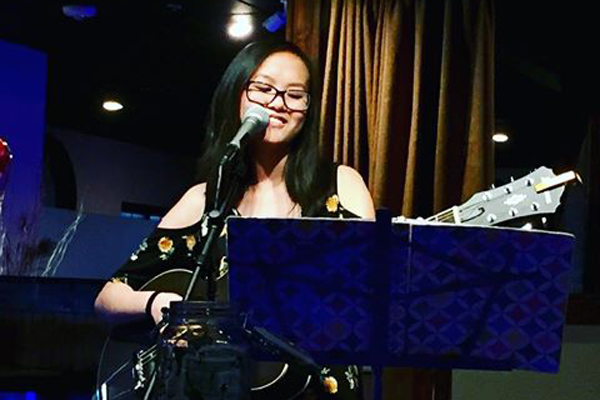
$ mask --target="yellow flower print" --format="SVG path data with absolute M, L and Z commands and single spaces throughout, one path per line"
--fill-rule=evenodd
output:
M 330 394 L 334 394 L 337 393 L 338 389 L 338 385 L 337 381 L 334 377 L 330 376 L 324 378 L 323 383 L 324 388 L 326 393 Z
M 158 246 L 161 252 L 166 253 L 172 251 L 173 247 L 173 242 L 170 238 L 166 237 L 162 237 L 158 242 Z
M 337 212 L 339 207 L 339 200 L 338 196 L 335 194 L 331 196 L 326 200 L 326 207 L 328 212 Z
M 162 237 L 158 242 L 158 246 L 159 250 L 164 254 L 159 255 L 162 260 L 166 260 L 173 252 L 174 251 L 173 242 L 170 238 L 166 237 Z
M 194 235 L 186 235 L 182 237 L 186 240 L 186 245 L 189 251 L 192 251 L 197 243 L 196 238 Z

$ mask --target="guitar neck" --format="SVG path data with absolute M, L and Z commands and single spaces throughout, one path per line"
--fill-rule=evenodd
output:
M 459 215 L 459 206 L 454 206 L 448 209 L 447 209 L 427 218 L 426 217 L 426 221 L 438 222 L 449 223 L 461 223 Z

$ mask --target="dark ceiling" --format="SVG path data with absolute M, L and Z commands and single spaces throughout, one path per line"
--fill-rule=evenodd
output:
M 258 23 L 284 7 L 279 0 L 206 0 L 168 2 L 134 0 L 97 2 L 97 17 L 78 22 L 63 15 L 61 1 L 3 0 L 0 6 L 0 39 L 28 45 L 48 53 L 48 87 L 47 126 L 74 129 L 84 133 L 106 136 L 182 154 L 196 155 L 199 149 L 201 125 L 211 95 L 224 69 L 233 56 L 248 40 L 236 42 L 226 37 L 225 28 L 233 13 L 251 13 Z M 499 0 L 495 3 L 496 25 L 496 116 L 500 125 L 511 133 L 511 141 L 496 146 L 496 160 L 499 167 L 530 168 L 543 164 L 560 168 L 574 164 L 585 130 L 586 117 L 591 110 L 598 110 L 598 62 L 592 60 L 598 39 L 592 33 L 597 24 L 592 9 L 593 2 L 575 1 L 553 4 L 540 1 Z M 111 96 L 119 98 L 127 108 L 111 115 L 100 108 L 102 100 Z M 251 39 L 273 35 L 260 27 Z
M 111 137 L 119 140 L 191 155 L 197 154 L 201 125 L 212 94 L 222 73 L 233 56 L 250 40 L 265 36 L 284 35 L 283 29 L 276 33 L 270 33 L 260 26 L 261 22 L 284 7 L 279 0 L 157 1 L 131 0 L 123 1 L 103 0 L 94 2 L 97 13 L 95 17 L 77 21 L 63 14 L 62 8 L 65 3 L 57 1 L 3 0 L 0 6 L 0 38 L 44 51 L 48 57 L 47 126 L 74 129 L 83 133 Z M 258 27 L 249 40 L 234 41 L 227 36 L 226 29 L 233 13 L 251 15 Z M 126 108 L 117 113 L 108 113 L 100 107 L 105 98 L 118 98 Z
M 575 167 L 580 147 L 586 132 L 589 115 L 600 111 L 600 102 L 597 95 L 600 84 L 598 73 L 600 65 L 594 53 L 600 42 L 600 38 L 595 29 L 598 23 L 594 3 L 581 0 L 563 2 L 499 0 L 496 4 L 496 101 L 495 108 L 497 122 L 511 133 L 511 141 L 497 145 L 496 162 L 497 166 L 532 168 L 543 164 L 560 169 L 571 169 Z

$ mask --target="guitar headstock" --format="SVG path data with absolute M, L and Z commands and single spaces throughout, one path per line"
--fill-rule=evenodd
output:
M 573 181 L 580 181 L 579 175 L 572 171 L 567 172 L 556 176 L 552 170 L 546 167 L 540 167 L 526 176 L 499 187 L 475 194 L 465 203 L 457 208 L 454 213 L 458 213 L 460 223 L 480 225 L 496 225 L 513 219 L 555 212 L 559 205 L 566 184 Z

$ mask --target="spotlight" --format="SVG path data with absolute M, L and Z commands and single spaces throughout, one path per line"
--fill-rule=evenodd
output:
M 103 108 L 108 111 L 112 112 L 121 110 L 122 108 L 123 110 L 123 105 L 120 103 L 116 101 L 112 100 L 108 100 L 103 103 Z
M 252 22 L 249 15 L 232 15 L 232 21 L 228 28 L 228 34 L 233 38 L 238 39 L 242 39 L 248 36 L 252 33 L 253 29 Z

